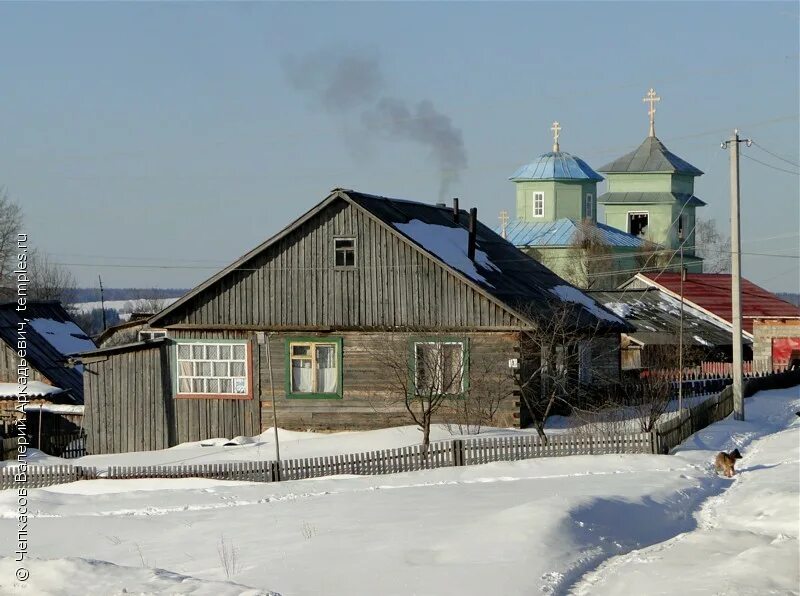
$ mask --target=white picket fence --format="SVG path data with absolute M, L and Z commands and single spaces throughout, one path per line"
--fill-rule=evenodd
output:
M 34 488 L 86 479 L 193 478 L 263 482 L 305 479 L 336 475 L 380 475 L 430 469 L 547 457 L 617 453 L 653 453 L 653 436 L 649 432 L 598 437 L 572 434 L 550 435 L 546 444 L 538 436 L 524 435 L 450 440 L 432 443 L 427 450 L 421 445 L 376 451 L 320 457 L 273 461 L 238 462 L 168 466 L 110 466 L 106 470 L 90 467 L 61 465 L 57 466 L 28 466 L 25 484 L 14 476 L 19 473 L 16 467 L 0 468 L 0 490 L 23 486 Z

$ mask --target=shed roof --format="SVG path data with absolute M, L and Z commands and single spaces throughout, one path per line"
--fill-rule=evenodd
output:
M 278 233 L 153 317 L 149 323 L 154 326 L 169 313 L 209 288 L 336 201 L 345 201 L 379 221 L 390 231 L 435 261 L 489 299 L 522 320 L 528 320 L 529 315 L 521 315 L 519 309 L 527 307 L 538 316 L 543 316 L 558 303 L 572 305 L 579 325 L 611 331 L 624 331 L 631 328 L 627 323 L 599 305 L 591 298 L 521 251 L 479 221 L 477 227 L 475 260 L 467 258 L 468 212 L 460 210 L 457 224 L 450 208 L 424 203 L 378 196 L 345 189 L 335 189 L 326 199 Z
M 633 339 L 646 345 L 678 344 L 680 321 L 680 300 L 655 287 L 638 290 L 631 289 L 621 290 L 588 292 L 598 301 L 636 327 L 636 332 L 627 334 Z M 705 347 L 727 346 L 732 344 L 732 335 L 731 326 L 716 319 L 689 304 L 684 303 L 684 313 L 683 317 L 684 337 L 687 344 Z
M 639 147 L 604 166 L 599 171 L 605 173 L 670 173 L 694 176 L 699 176 L 704 173 L 694 166 L 670 152 L 656 136 L 648 136 Z
M 607 192 L 598 197 L 597 202 L 600 204 L 613 204 L 617 203 L 628 204 L 635 203 L 646 204 L 669 203 L 676 202 L 681 205 L 696 206 L 704 206 L 707 204 L 697 197 L 691 194 L 681 193 L 657 192 Z
M 732 319 L 731 274 L 696 273 L 687 275 L 683 283 L 683 292 L 684 300 L 730 323 Z M 779 298 L 774 294 L 743 278 L 741 283 L 743 331 L 752 336 L 754 318 L 800 318 L 800 308 Z M 680 273 L 669 273 L 665 272 L 657 275 L 637 274 L 636 279 L 648 285 L 661 288 L 675 295 L 680 295 Z
M 513 181 L 538 180 L 559 180 L 600 181 L 604 178 L 594 170 L 583 160 L 568 153 L 559 151 L 560 152 L 549 152 L 541 155 L 530 163 L 522 166 L 509 178 Z
M 506 232 L 506 239 L 516 246 L 541 246 L 558 247 L 571 246 L 575 240 L 580 228 L 578 223 L 568 218 L 563 218 L 552 222 L 530 222 L 523 220 L 515 220 L 507 225 Z M 608 225 L 597 222 L 596 226 L 602 240 L 611 246 L 636 248 L 643 245 L 645 241 L 640 237 L 632 235 Z M 500 233 L 500 228 L 496 228 L 496 232 Z
M 56 301 L 28 301 L 25 312 L 16 311 L 17 301 L 0 304 L 0 339 L 16 351 L 19 325 L 23 322 L 23 317 L 28 320 L 25 326 L 27 347 L 27 359 L 30 365 L 56 386 L 68 391 L 71 398 L 77 403 L 83 403 L 83 385 L 82 370 L 68 366 L 68 355 L 83 349 L 91 349 L 95 347 L 94 343 L 75 323 L 60 303 Z

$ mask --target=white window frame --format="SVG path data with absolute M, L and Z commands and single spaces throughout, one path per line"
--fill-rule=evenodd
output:
M 413 345 L 414 355 L 414 387 L 418 395 L 419 393 L 420 380 L 419 373 L 419 359 L 418 346 L 436 346 L 438 350 L 445 345 L 455 345 L 460 346 L 460 360 L 459 365 L 461 377 L 461 384 L 460 391 L 455 393 L 451 392 L 445 395 L 456 395 L 467 390 L 467 376 L 465 368 L 465 359 L 467 347 L 465 341 L 415 341 Z M 443 366 L 440 365 L 437 372 L 439 377 L 436 381 L 438 387 L 444 386 L 443 370 Z
M 244 399 L 252 397 L 251 389 L 252 385 L 251 379 L 252 371 L 250 364 L 250 344 L 246 341 L 177 341 L 175 349 L 176 372 L 175 376 L 176 390 L 176 397 L 219 397 Z M 243 365 L 243 374 L 236 374 L 233 369 L 234 364 Z M 223 380 L 230 380 L 230 391 L 221 390 Z M 191 390 L 182 390 L 182 381 L 189 381 Z M 191 375 L 183 374 L 183 368 L 187 363 L 191 369 Z M 189 348 L 189 357 L 181 356 L 182 348 Z M 243 347 L 243 356 L 238 357 L 236 347 Z M 195 389 L 195 379 L 201 382 L 202 390 Z M 216 380 L 217 390 L 211 390 L 213 380 Z M 208 368 L 208 373 L 199 372 L 201 368 Z M 221 368 L 226 369 L 223 374 Z
M 533 191 L 532 196 L 532 209 L 533 217 L 538 218 L 545 216 L 545 193 L 541 191 Z M 537 201 L 540 201 L 539 209 L 537 209 Z
M 585 193 L 584 203 L 585 217 L 588 218 L 594 218 L 594 198 L 593 193 Z
M 357 240 L 355 236 L 338 236 L 334 238 L 334 248 L 333 252 L 334 256 L 334 267 L 338 269 L 352 269 L 356 267 L 357 257 Z M 347 241 L 352 242 L 352 248 L 341 248 L 337 245 L 343 241 Z M 345 264 L 337 264 L 337 258 L 340 252 L 345 255 Z M 351 264 L 346 264 L 346 256 L 348 251 L 352 251 L 353 263 Z
M 151 341 L 153 340 L 167 337 L 167 330 L 163 329 L 155 329 L 148 328 L 144 329 L 140 329 L 138 332 L 138 341 Z

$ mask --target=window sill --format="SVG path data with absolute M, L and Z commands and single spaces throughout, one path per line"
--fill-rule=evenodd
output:
M 286 395 L 286 399 L 335 399 L 339 400 L 343 399 L 343 395 L 336 393 L 290 393 Z
M 253 399 L 252 394 L 221 394 L 200 393 L 196 394 L 177 394 L 173 397 L 176 399 L 208 399 L 231 400 L 249 400 Z

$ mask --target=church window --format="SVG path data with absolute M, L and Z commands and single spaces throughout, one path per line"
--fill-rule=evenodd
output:
M 585 210 L 584 208 L 586 218 L 593 218 L 593 206 L 594 208 L 593 194 L 588 192 L 585 196 Z
M 646 234 L 646 229 L 648 225 L 649 213 L 645 212 L 628 212 L 628 229 L 629 233 L 635 236 L 642 236 Z
M 544 217 L 544 192 L 533 192 L 533 217 Z

